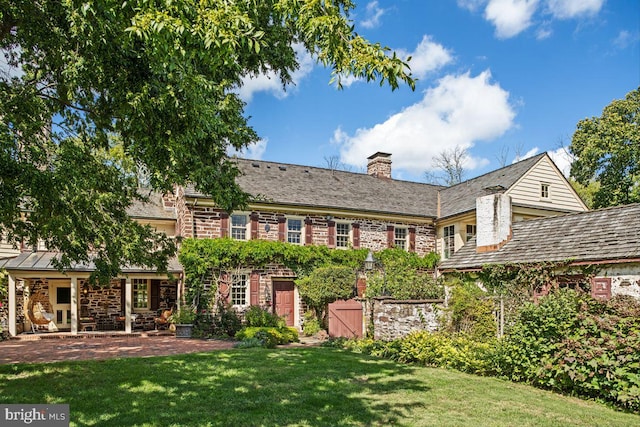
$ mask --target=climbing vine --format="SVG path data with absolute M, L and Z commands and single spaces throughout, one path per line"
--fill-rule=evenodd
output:
M 184 268 L 187 287 L 196 288 L 205 277 L 221 272 L 228 271 L 244 267 L 261 268 L 271 265 L 281 265 L 293 271 L 299 279 L 306 277 L 317 268 L 330 266 L 350 268 L 354 272 L 362 269 L 364 261 L 368 253 L 368 249 L 331 249 L 325 246 L 304 246 L 275 241 L 256 240 L 240 241 L 227 238 L 219 239 L 185 239 L 180 249 L 179 259 Z M 393 282 L 393 271 L 400 270 L 397 266 L 401 266 L 404 271 L 408 269 L 422 271 L 434 268 L 439 258 L 434 252 L 423 257 L 398 249 L 386 249 L 376 254 L 381 266 L 388 267 L 387 279 Z M 410 282 L 405 286 L 412 286 Z
M 529 301 L 538 293 L 569 285 L 579 291 L 585 292 L 590 290 L 591 280 L 597 271 L 597 266 L 586 265 L 582 266 L 571 266 L 571 260 L 553 262 L 519 263 L 510 263 L 491 265 L 484 265 L 481 271 L 475 274 L 475 278 L 481 281 L 488 293 L 502 298 L 504 303 L 505 319 L 508 327 L 519 308 Z

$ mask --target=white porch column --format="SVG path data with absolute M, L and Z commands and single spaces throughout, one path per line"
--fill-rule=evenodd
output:
M 130 277 L 127 277 L 125 281 L 125 333 L 132 333 L 132 315 L 131 317 L 132 311 L 132 281 Z
M 16 322 L 17 318 L 16 314 L 17 312 L 16 287 L 14 275 L 10 274 L 8 276 L 8 324 L 9 332 L 10 336 L 17 336 L 17 327 Z
M 70 291 L 71 301 L 71 335 L 78 335 L 78 311 L 78 296 L 79 294 L 77 277 L 71 277 Z
M 176 305 L 180 307 L 182 300 L 182 296 L 184 292 L 184 284 L 185 280 L 184 275 L 181 275 L 181 277 L 178 281 L 176 285 L 177 286 Z

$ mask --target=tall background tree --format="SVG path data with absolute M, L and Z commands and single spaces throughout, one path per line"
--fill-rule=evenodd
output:
M 438 172 L 426 172 L 425 177 L 428 182 L 440 185 L 451 186 L 462 182 L 465 174 L 465 163 L 469 156 L 467 148 L 456 146 L 454 148 L 441 151 L 432 161 L 432 166 Z
M 569 148 L 575 159 L 571 167 L 571 177 L 593 197 L 593 207 L 598 208 L 640 202 L 640 88 L 628 93 L 624 99 L 614 101 L 605 107 L 601 116 L 582 120 L 578 124 Z
M 115 275 L 124 263 L 163 269 L 174 248 L 171 240 L 129 219 L 126 208 L 149 193 L 140 192 L 134 169 L 142 168 L 151 190 L 170 192 L 175 184 L 193 183 L 226 211 L 245 205 L 249 197 L 235 185 L 236 167 L 225 155 L 228 148 L 242 149 L 259 138 L 247 122 L 241 101 L 235 93 L 244 77 L 272 70 L 286 87 L 298 65 L 294 45 L 303 45 L 322 65 L 332 68 L 335 80 L 348 75 L 387 84 L 393 89 L 404 83 L 414 86 L 407 64 L 379 44 L 370 43 L 355 33 L 347 15 L 354 6 L 350 0 L 190 1 L 105 0 L 93 1 L 0 0 L 0 50 L 14 73 L 0 73 L 0 234 L 15 242 L 44 240 L 48 247 L 61 252 L 60 268 L 75 262 L 95 261 L 101 279 Z M 119 146 L 119 156 L 112 156 L 114 146 Z

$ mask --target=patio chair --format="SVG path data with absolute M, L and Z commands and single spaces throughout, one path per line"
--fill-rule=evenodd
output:
M 171 309 L 162 311 L 162 312 L 159 317 L 154 318 L 155 325 L 156 330 L 158 330 L 160 326 L 164 329 L 168 328 L 170 323 L 169 318 L 172 315 L 173 311 L 173 306 Z
M 27 306 L 27 315 L 31 323 L 31 329 L 34 334 L 41 328 L 49 325 L 53 320 L 55 316 L 51 305 L 47 295 L 43 291 L 39 291 L 32 294 L 29 299 Z

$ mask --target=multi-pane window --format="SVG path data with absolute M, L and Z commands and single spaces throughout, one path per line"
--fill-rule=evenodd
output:
M 336 247 L 347 248 L 349 245 L 350 224 L 346 223 L 336 223 Z
M 395 227 L 394 234 L 394 247 L 405 250 L 407 249 L 407 229 L 405 228 L 401 228 Z
M 235 214 L 231 216 L 231 238 L 237 240 L 247 240 L 247 234 L 248 216 L 246 215 Z
M 444 259 L 448 259 L 455 251 L 455 229 L 454 225 L 444 227 L 444 233 L 443 235 L 444 239 L 443 244 L 444 253 L 443 255 Z
M 477 230 L 476 225 L 468 224 L 466 226 L 466 240 L 467 242 L 476 235 Z
M 247 276 L 243 274 L 238 275 L 232 275 L 231 278 L 232 279 L 230 296 L 232 305 L 239 306 L 246 306 L 248 302 L 247 293 L 248 289 Z
M 544 199 L 548 199 L 550 196 L 550 185 L 546 183 L 541 183 L 540 190 L 540 197 Z
M 287 219 L 287 242 L 294 244 L 301 244 L 302 240 L 301 235 L 302 237 L 302 233 L 303 221 L 300 219 Z
M 133 309 L 149 309 L 149 283 L 147 279 L 133 279 Z

